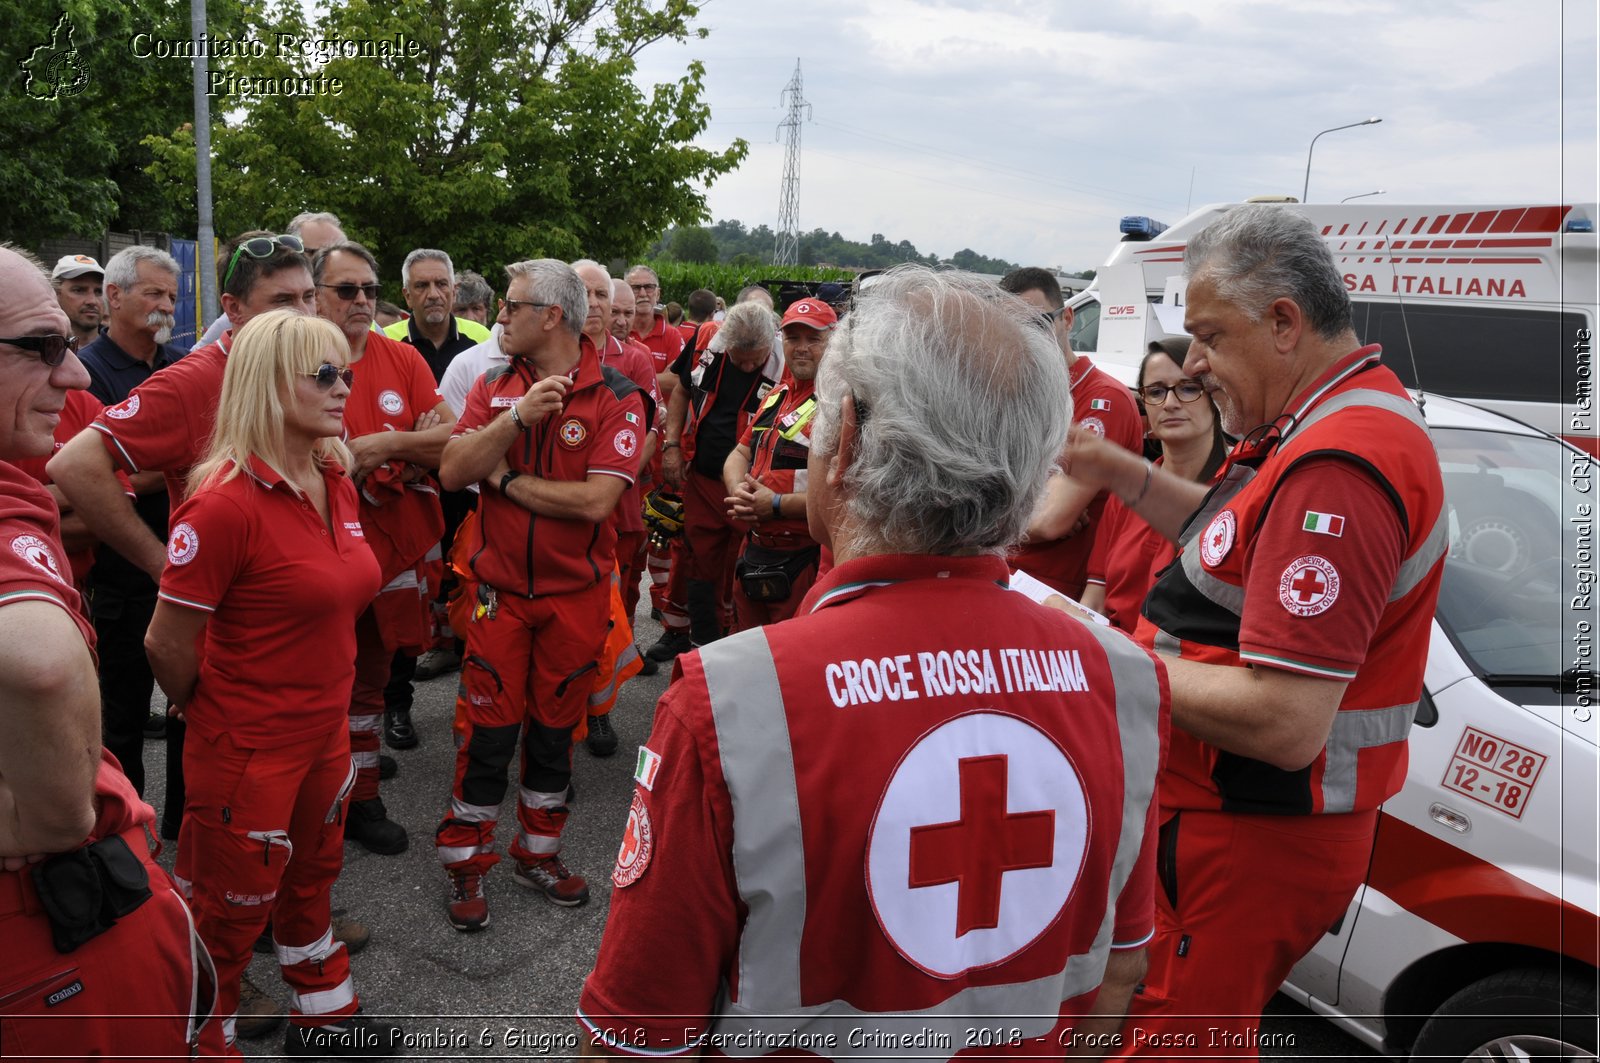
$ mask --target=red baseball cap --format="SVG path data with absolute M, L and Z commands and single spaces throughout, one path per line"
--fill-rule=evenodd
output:
M 803 324 L 820 331 L 833 328 L 837 324 L 838 318 L 836 312 L 826 303 L 818 299 L 808 297 L 797 301 L 790 305 L 782 317 L 781 327 L 786 327 L 792 324 Z

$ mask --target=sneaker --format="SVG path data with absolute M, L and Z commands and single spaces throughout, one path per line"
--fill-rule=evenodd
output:
M 383 1058 L 397 1053 L 396 1049 L 402 1045 L 403 1033 L 399 1026 L 386 1020 L 369 1016 L 358 1010 L 335 1023 L 318 1026 L 289 1025 L 285 1038 L 285 1055 L 291 1057 L 333 1057 L 350 1056 L 366 1058 Z
M 416 660 L 414 678 L 418 681 L 430 680 L 446 673 L 459 670 L 461 663 L 461 656 L 452 648 L 439 648 L 424 652 Z
M 393 778 L 398 774 L 399 766 L 395 758 L 380 753 L 378 759 L 379 763 L 378 768 L 379 780 L 387 780 Z
M 575 907 L 585 904 L 590 897 L 586 879 L 568 870 L 559 856 L 554 854 L 532 861 L 515 860 L 514 880 L 528 888 L 542 892 L 547 899 L 560 906 Z
M 640 652 L 641 668 L 639 674 L 643 676 L 653 676 L 659 673 L 661 663 Z
M 388 818 L 385 806 L 381 798 L 350 802 L 345 822 L 345 841 L 358 843 L 371 852 L 383 855 L 394 855 L 407 850 L 409 839 L 405 829 Z
M 414 748 L 419 744 L 419 738 L 413 725 L 410 708 L 398 708 L 385 711 L 384 738 L 385 742 L 391 749 L 402 750 Z
M 618 746 L 618 738 L 610 723 L 609 714 L 601 715 L 588 715 L 588 732 L 585 743 L 591 754 L 598 757 L 609 757 L 616 753 Z
M 365 924 L 347 917 L 340 913 L 334 913 L 331 917 L 331 927 L 333 940 L 343 943 L 348 953 L 353 955 L 363 950 L 370 941 L 371 931 Z M 262 954 L 271 954 L 274 950 L 274 942 L 272 934 L 272 926 L 270 921 L 253 945 L 253 951 Z
M 646 651 L 645 657 L 650 660 L 663 663 L 671 660 L 680 654 L 691 649 L 691 640 L 688 632 L 669 629 Z
M 252 1039 L 263 1037 L 273 1031 L 285 1017 L 284 1007 L 254 984 L 248 975 L 242 975 L 235 1028 L 236 1035 L 243 1038 Z
M 167 715 L 163 712 L 152 712 L 147 718 L 143 726 L 142 731 L 144 739 L 159 739 L 165 736 L 167 724 Z
M 481 874 L 463 871 L 450 871 L 449 875 L 451 887 L 450 899 L 447 903 L 447 917 L 452 927 L 461 932 L 475 932 L 486 928 L 491 920 Z

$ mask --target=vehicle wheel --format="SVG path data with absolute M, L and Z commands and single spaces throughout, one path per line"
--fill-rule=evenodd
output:
M 1505 971 L 1472 984 L 1447 1000 L 1424 1026 L 1412 1050 L 1412 1060 L 1533 1060 L 1596 1061 L 1596 987 L 1593 978 L 1564 976 L 1553 970 L 1529 970 Z

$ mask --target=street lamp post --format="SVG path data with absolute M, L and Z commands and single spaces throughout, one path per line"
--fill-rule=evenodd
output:
M 1386 190 L 1378 190 L 1346 197 L 1339 202 L 1343 203 L 1357 199 L 1386 194 Z
M 1301 202 L 1308 202 L 1309 177 L 1315 144 L 1318 138 L 1327 133 L 1366 125 L 1377 124 L 1383 120 L 1379 117 L 1374 116 L 1362 121 L 1325 129 L 1314 136 L 1308 149 L 1308 158 Z

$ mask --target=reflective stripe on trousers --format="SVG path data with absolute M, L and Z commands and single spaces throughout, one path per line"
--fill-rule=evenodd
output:
M 840 1001 L 801 1007 L 801 945 L 806 913 L 804 854 L 790 736 L 772 654 L 763 629 L 753 629 L 702 648 L 701 655 L 723 769 L 733 809 L 733 865 L 739 894 L 749 909 L 737 956 L 740 1002 L 730 1001 L 725 986 L 716 1010 L 714 1034 L 755 1033 L 756 1037 L 725 1038 L 718 1047 L 729 1056 L 758 1055 L 764 1046 L 797 1033 L 819 1038 L 832 1033 L 842 1045 L 851 1033 L 880 1026 L 880 1016 Z M 926 1028 L 947 1034 L 954 1051 L 963 1045 L 974 1015 L 1003 1015 L 1027 1037 L 1046 1036 L 1056 1025 L 1061 1003 L 1095 989 L 1103 979 L 1115 918 L 1115 902 L 1138 859 L 1147 811 L 1153 798 L 1160 753 L 1157 716 L 1147 709 L 1160 693 L 1150 656 L 1117 632 L 1084 624 L 1106 651 L 1116 693 L 1116 710 L 1124 770 L 1122 825 L 1101 924 L 1089 951 L 1069 957 L 1059 973 L 1027 983 L 972 987 L 922 1011 L 894 1013 L 895 1020 L 916 1019 Z M 928 1058 L 928 1047 L 880 1048 L 886 1058 Z

